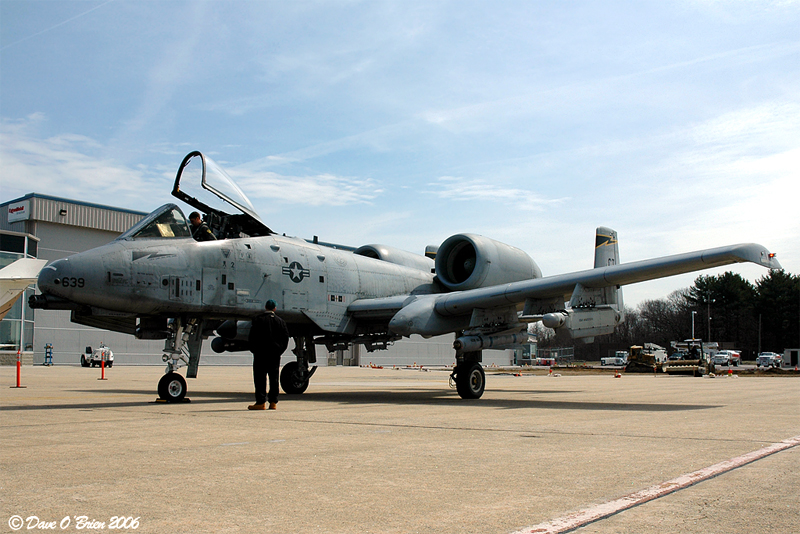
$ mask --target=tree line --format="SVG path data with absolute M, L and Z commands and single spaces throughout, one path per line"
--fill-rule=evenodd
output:
M 719 342 L 722 348 L 741 350 L 743 359 L 754 360 L 758 353 L 766 351 L 783 353 L 784 349 L 800 347 L 800 277 L 783 271 L 771 271 L 753 284 L 730 271 L 717 276 L 698 276 L 693 286 L 676 291 L 663 299 L 643 301 L 636 309 L 625 307 L 625 321 L 618 326 L 615 333 L 595 338 L 594 343 L 588 344 L 572 340 L 567 332 L 556 332 L 536 324 L 540 348 L 574 346 L 576 360 L 597 360 L 618 350 L 626 350 L 632 345 L 655 343 L 669 349 L 671 341 L 691 338 L 693 319 L 695 338 Z

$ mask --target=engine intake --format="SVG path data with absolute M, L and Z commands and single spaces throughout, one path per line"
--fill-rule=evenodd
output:
M 541 271 L 532 258 L 518 248 L 475 234 L 457 234 L 444 241 L 440 247 L 436 257 L 435 270 L 438 280 L 447 288 L 454 291 L 465 290 L 542 277 Z

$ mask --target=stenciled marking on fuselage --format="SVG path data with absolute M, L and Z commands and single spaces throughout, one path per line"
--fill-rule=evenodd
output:
M 295 261 L 291 263 L 288 267 L 282 267 L 282 274 L 287 275 L 292 281 L 296 283 L 300 283 L 304 278 L 310 276 L 310 271 L 304 268 L 300 263 Z
M 177 256 L 174 254 L 166 254 L 155 252 L 132 251 L 132 261 L 136 261 L 142 259 L 149 259 L 151 260 Z

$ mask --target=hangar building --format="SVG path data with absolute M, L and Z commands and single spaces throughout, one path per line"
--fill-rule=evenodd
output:
M 52 261 L 108 243 L 142 219 L 148 213 L 33 193 L 0 204 L 0 229 L 5 261 L 10 263 L 27 251 L 29 256 Z M 53 364 L 77 364 L 86 347 L 96 347 L 102 343 L 113 349 L 116 365 L 160 365 L 164 342 L 159 340 L 139 340 L 129 335 L 92 328 L 70 322 L 70 311 L 32 310 L 26 304 L 33 290 L 29 288 L 0 325 L 1 342 L 16 362 L 16 350 L 21 349 L 24 362 L 38 364 L 44 363 L 46 344 L 53 344 Z M 355 365 L 373 363 L 377 365 L 450 365 L 455 361 L 451 335 L 427 340 L 418 337 L 398 342 L 388 350 L 368 353 L 360 346 L 326 355 L 318 348 L 318 365 Z M 223 364 L 248 365 L 253 362 L 250 352 L 216 354 L 210 349 L 210 339 L 204 342 L 201 359 L 200 377 L 203 364 Z M 484 364 L 508 365 L 514 358 L 513 351 L 484 351 Z M 293 360 L 292 352 L 286 351 L 282 363 Z

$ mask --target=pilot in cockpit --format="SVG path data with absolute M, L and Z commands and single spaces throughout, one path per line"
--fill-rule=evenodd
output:
M 188 216 L 192 227 L 192 237 L 198 241 L 209 241 L 216 240 L 216 238 L 211 231 L 205 222 L 203 222 L 198 212 L 194 211 Z

